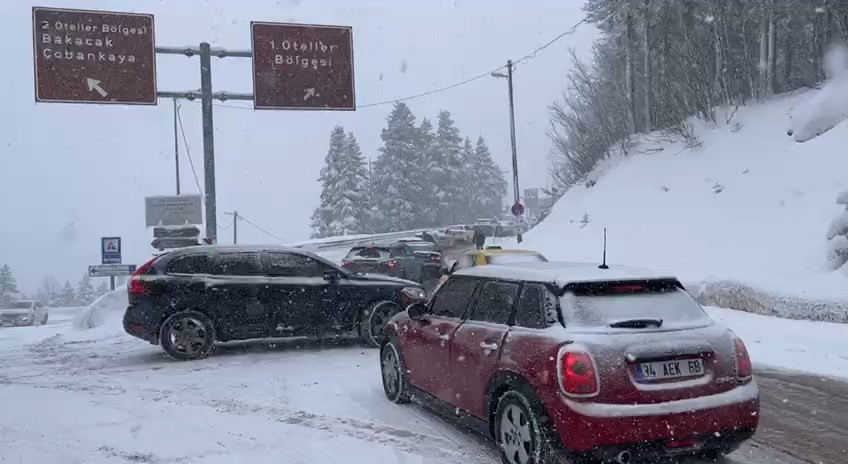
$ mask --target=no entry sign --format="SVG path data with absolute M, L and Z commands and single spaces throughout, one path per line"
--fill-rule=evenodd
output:
M 156 88 L 154 24 L 153 15 L 95 11 L 33 7 L 33 42 L 35 77 L 35 101 L 41 102 L 133 104 L 146 104 L 153 105 L 157 103 Z
M 254 82 L 254 105 L 256 109 L 343 110 L 355 110 L 353 50 L 352 45 L 352 28 L 345 26 L 334 26 L 252 22 L 251 27 Z

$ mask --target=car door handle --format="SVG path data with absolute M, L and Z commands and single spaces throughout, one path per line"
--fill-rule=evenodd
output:
M 448 341 L 450 337 L 448 334 L 440 334 L 438 337 L 439 340 L 444 341 Z
M 492 343 L 480 342 L 480 347 L 484 350 L 490 351 L 494 351 L 498 349 L 498 344 L 496 343 Z

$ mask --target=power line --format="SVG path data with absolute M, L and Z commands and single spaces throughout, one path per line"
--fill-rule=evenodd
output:
M 489 76 L 493 73 L 505 68 L 505 66 L 500 66 L 491 70 L 459 82 L 428 91 L 423 92 L 405 97 L 394 99 L 381 101 L 357 106 L 357 109 L 380 106 L 419 98 L 427 96 L 456 88 Z M 582 19 L 573 25 L 570 29 L 565 31 L 558 35 L 548 42 L 532 51 L 514 62 L 514 64 L 525 63 L 535 58 L 540 53 L 556 42 L 569 35 L 573 35 L 579 27 L 589 21 L 590 15 L 588 14 Z M 214 103 L 214 106 L 236 109 L 249 110 L 253 110 L 254 108 L 246 106 L 233 105 L 224 103 Z
M 200 185 L 199 179 L 196 173 L 195 167 L 193 161 L 183 125 L 180 112 L 181 105 L 178 104 L 176 113 L 180 130 L 184 144 L 187 156 L 189 160 L 191 169 L 193 175 L 198 189 L 198 193 L 203 194 L 203 190 Z
M 241 220 L 252 226 L 262 232 L 269 236 L 278 240 L 284 243 L 288 241 L 274 234 L 259 226 L 252 222 L 241 214 L 238 215 L 239 220 Z

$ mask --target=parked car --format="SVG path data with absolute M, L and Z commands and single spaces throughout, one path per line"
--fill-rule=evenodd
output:
M 759 393 L 744 342 L 731 331 L 711 319 L 675 278 L 617 265 L 602 270 L 593 264 L 541 262 L 473 267 L 455 272 L 437 291 L 429 303 L 412 305 L 388 321 L 381 353 L 382 379 L 387 399 L 401 404 L 413 397 L 494 438 L 504 464 L 560 462 L 559 458 L 584 458 L 623 463 L 642 459 L 649 463 L 671 455 L 696 454 L 712 458 L 731 452 L 756 432 L 759 416 Z
M 404 241 L 392 241 L 390 242 L 367 242 L 353 247 L 341 262 L 343 268 L 355 273 L 380 274 L 421 283 L 426 273 L 424 271 L 425 263 L 417 257 L 411 247 Z
M 473 241 L 474 231 L 473 227 L 466 225 L 451 225 L 445 229 L 445 234 L 450 237 L 454 239 L 454 242 L 459 242 L 472 243 Z
M 30 300 L 21 300 L 17 301 L 12 301 L 0 307 L 0 326 L 5 325 L 45 325 L 48 321 L 48 309 L 41 302 Z
M 127 288 L 129 303 L 123 321 L 125 331 L 136 337 L 161 346 L 166 353 L 179 360 L 197 359 L 208 355 L 216 341 L 223 341 L 292 336 L 355 335 L 368 345 L 377 346 L 386 320 L 410 304 L 426 299 L 422 287 L 415 283 L 383 276 L 366 276 L 353 273 L 309 252 L 282 247 L 226 246 L 196 246 L 175 250 L 161 255 L 140 266 L 130 279 Z

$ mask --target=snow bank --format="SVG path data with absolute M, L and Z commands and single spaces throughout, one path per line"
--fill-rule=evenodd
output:
M 528 232 L 522 246 L 539 250 L 553 260 L 601 261 L 604 227 L 608 230 L 608 262 L 647 267 L 677 275 L 683 282 L 711 282 L 700 292 L 702 301 L 721 301 L 723 306 L 763 313 L 769 309 L 784 316 L 845 321 L 845 305 L 848 301 L 848 279 L 843 270 L 833 271 L 828 263 L 826 234 L 830 222 L 845 209 L 833 200 L 848 186 L 848 123 L 844 122 L 802 145 L 783 135 L 790 110 L 815 95 L 815 90 L 795 95 L 783 95 L 762 103 L 717 115 L 720 122 L 714 125 L 690 121 L 702 146 L 692 149 L 654 133 L 642 138 L 625 157 L 617 157 L 599 165 L 597 183 L 588 188 L 583 183 L 567 191 L 544 221 Z
M 806 142 L 826 132 L 848 118 L 848 48 L 842 43 L 831 48 L 825 56 L 825 63 L 828 79 L 820 91 L 793 111 L 790 133 L 796 142 Z
M 80 330 L 84 330 L 106 325 L 116 325 L 120 327 L 123 315 L 128 303 L 128 296 L 125 284 L 103 295 L 96 300 L 83 311 L 76 316 L 73 321 L 73 327 Z

